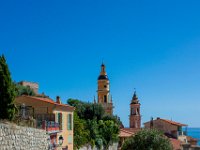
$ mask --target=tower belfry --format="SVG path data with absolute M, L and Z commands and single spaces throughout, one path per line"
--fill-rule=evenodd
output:
M 141 128 L 141 121 L 140 108 L 140 104 L 138 98 L 136 94 L 136 91 L 135 91 L 130 104 L 130 128 Z
M 98 88 L 97 92 L 98 96 L 98 102 L 100 105 L 101 103 L 104 108 L 106 112 L 106 113 L 111 114 L 113 113 L 113 106 L 112 101 L 110 95 L 110 89 L 109 80 L 106 72 L 106 68 L 104 64 L 102 63 L 101 67 L 101 71 L 99 76 L 98 79 Z

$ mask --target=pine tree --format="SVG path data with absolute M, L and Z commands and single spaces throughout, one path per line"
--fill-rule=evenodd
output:
M 15 87 L 12 81 L 8 67 L 7 63 L 6 65 L 6 60 L 3 54 L 1 57 L 0 55 L 0 119 L 5 119 L 12 120 L 14 117 L 17 110 L 15 105 L 14 102 L 16 94 L 15 93 Z

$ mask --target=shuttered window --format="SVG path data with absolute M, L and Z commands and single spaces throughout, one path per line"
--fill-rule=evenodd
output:
M 58 119 L 58 113 L 55 113 L 55 122 L 58 123 L 59 122 Z
M 72 114 L 68 114 L 67 117 L 67 128 L 68 130 L 72 130 Z
M 62 117 L 63 119 L 62 114 L 63 113 L 58 113 L 58 121 L 60 128 L 60 130 L 63 130 L 62 121 L 63 123 Z
M 68 144 L 72 144 L 73 142 L 73 140 L 72 135 L 69 135 L 68 138 Z

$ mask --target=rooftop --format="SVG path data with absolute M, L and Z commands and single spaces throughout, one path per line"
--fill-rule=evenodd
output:
M 173 125 L 180 126 L 189 126 L 186 124 L 184 124 L 170 120 L 158 118 L 161 120 L 165 122 L 169 123 Z
M 35 101 L 40 101 L 52 104 L 54 105 L 66 107 L 74 110 L 74 107 L 66 104 L 58 103 L 53 100 L 49 98 L 38 97 L 32 96 L 22 95 L 21 97 L 27 98 L 31 99 Z

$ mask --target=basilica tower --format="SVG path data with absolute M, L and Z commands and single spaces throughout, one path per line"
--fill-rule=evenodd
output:
M 98 88 L 97 92 L 98 96 L 98 102 L 100 105 L 101 103 L 104 108 L 106 113 L 112 115 L 113 113 L 113 108 L 112 99 L 110 95 L 110 86 L 109 81 L 105 68 L 106 68 L 104 64 L 101 65 L 101 70 L 100 74 L 98 78 Z
M 130 108 L 130 128 L 139 128 L 137 129 L 141 128 L 141 121 L 140 108 L 140 104 L 138 98 L 136 94 L 136 93 L 135 91 L 131 101 Z

